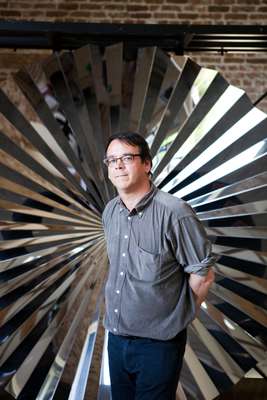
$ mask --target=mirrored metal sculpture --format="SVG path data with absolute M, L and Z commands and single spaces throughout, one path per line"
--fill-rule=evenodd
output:
M 200 315 L 191 325 L 182 376 L 177 392 L 180 399 L 217 399 L 244 379 L 264 380 L 267 375 L 267 309 L 266 296 L 267 284 L 266 251 L 267 227 L 266 185 L 267 120 L 265 114 L 253 106 L 243 91 L 231 85 L 216 71 L 202 68 L 191 60 L 181 57 L 174 58 L 157 48 L 141 48 L 136 50 L 127 45 L 117 44 L 105 48 L 89 45 L 74 52 L 55 54 L 44 62 L 20 71 L 13 76 L 22 100 L 18 103 L 0 89 L 0 220 L 1 230 L 0 253 L 0 399 L 107 399 L 108 385 L 105 381 L 105 355 L 101 355 L 104 338 L 101 320 L 104 308 L 102 290 L 108 267 L 101 218 L 101 213 L 106 203 L 115 193 L 107 178 L 107 172 L 102 162 L 106 142 L 110 134 L 127 129 L 138 131 L 148 140 L 153 156 L 153 180 L 158 187 L 188 201 L 201 219 L 214 244 L 214 252 L 220 257 L 216 266 L 216 280 L 207 299 L 202 305 Z M 101 374 L 93 364 L 102 361 Z M 99 378 L 99 388 L 93 388 Z

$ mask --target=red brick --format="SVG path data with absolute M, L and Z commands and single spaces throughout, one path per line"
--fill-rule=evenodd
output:
M 201 57 L 201 61 L 200 64 L 201 62 L 206 63 L 218 63 L 218 58 L 216 57 L 217 58 L 211 57 Z
M 255 11 L 255 9 L 254 5 L 238 5 L 236 6 L 234 5 L 231 8 L 233 13 L 234 12 L 238 12 L 236 13 L 242 12 L 240 13 L 245 12 L 250 12 L 248 13 Z
M 163 5 L 162 7 L 162 11 L 176 11 L 181 12 L 182 10 L 186 10 L 184 9 L 186 8 L 181 5 L 177 5 L 173 4 L 175 5 Z M 192 7 L 190 7 L 190 10 L 192 10 Z
M 169 4 L 186 4 L 184 0 L 166 0 L 166 3 Z
M 101 11 L 95 12 L 93 11 L 91 14 L 93 18 L 104 18 L 106 17 L 106 13 Z
M 267 59 L 265 58 L 254 58 L 250 60 L 250 63 L 254 64 L 258 64 L 262 65 L 263 64 L 267 64 Z
M 19 17 L 21 16 L 21 12 L 16 10 L 1 10 L 0 12 L 0 16 L 9 17 Z
M 171 23 L 171 21 L 163 19 L 159 19 L 161 20 L 157 20 L 157 23 L 161 24 L 166 25 Z
M 194 12 L 203 13 L 207 12 L 207 6 L 205 5 L 196 5 L 192 8 L 192 4 L 190 5 L 182 6 L 181 4 L 180 6 L 176 5 L 168 6 L 171 7 L 176 7 L 177 9 L 179 8 L 184 11 L 188 11 L 192 12 L 193 9 Z
M 64 18 L 60 18 L 60 21 L 63 22 L 69 22 L 73 23 L 78 22 L 85 22 L 85 21 L 89 22 L 88 19 L 88 18 L 79 17 L 79 18 L 71 16 L 73 15 L 68 15 L 68 16 Z M 52 20 L 51 18 L 50 20 Z
M 91 17 L 96 18 L 102 18 L 106 17 L 106 15 L 105 13 L 100 11 L 96 12 L 92 11 L 93 12 L 81 11 L 75 11 L 71 13 L 72 18 L 73 17 L 82 17 L 87 18 Z
M 20 68 L 29 64 L 35 63 L 43 60 L 47 58 L 47 54 L 40 56 L 41 55 L 35 53 L 31 54 L 24 54 L 14 53 L 10 54 L 1 54 L 0 61 L 0 66 L 1 70 L 6 69 L 7 72 L 10 72 L 12 70 L 17 70 Z
M 79 7 L 81 10 L 97 10 L 102 9 L 102 7 L 106 8 L 106 6 L 99 4 L 91 4 L 85 3 L 87 4 L 80 4 Z
M 199 17 L 199 14 L 197 13 L 180 13 L 179 16 L 180 19 L 195 19 Z
M 139 12 L 139 11 L 141 12 L 146 11 L 148 10 L 148 6 L 144 5 L 146 6 L 142 5 L 127 5 L 126 8 L 129 12 L 133 11 L 134 12 Z
M 46 13 L 47 17 L 64 17 L 66 14 L 66 12 L 62 11 L 55 10 L 53 11 L 47 11 Z
M 227 12 L 229 11 L 229 7 L 227 6 L 209 6 L 208 9 L 209 12 L 220 12 L 222 13 Z
M 109 4 L 107 5 L 103 5 L 103 9 L 106 10 L 119 10 L 117 11 L 125 9 L 125 5 L 123 4 L 115 4 L 113 5 Z
M 209 13 L 201 13 L 201 19 L 202 21 L 205 20 L 205 19 L 210 21 L 210 24 L 215 24 L 215 20 L 221 19 L 223 18 L 223 14 L 212 14 L 212 15 Z M 181 16 L 181 14 L 179 14 L 179 19 Z M 195 21 L 194 22 L 195 24 Z
M 19 2 L 15 2 L 17 3 L 7 3 L 9 8 L 12 9 L 22 9 L 22 10 L 24 9 L 33 8 L 33 4 L 31 2 L 27 3 Z
M 41 3 L 41 2 L 38 4 L 34 4 L 34 8 L 43 9 L 56 9 L 56 3 Z
M 261 2 L 258 0 L 236 0 L 236 3 L 241 4 L 251 4 L 253 5 L 258 4 Z
M 215 4 L 222 5 L 222 2 L 224 6 L 226 4 L 230 4 L 231 5 L 235 3 L 235 0 L 213 0 L 213 4 Z M 211 3 L 210 1 L 209 3 Z
M 126 12 L 120 12 L 114 11 L 114 13 L 108 15 L 112 16 L 112 21 L 113 23 L 113 19 L 120 19 L 121 23 L 124 23 L 124 19 L 128 17 L 130 15 Z M 116 23 L 115 21 L 114 23 Z
M 148 6 L 149 11 L 160 11 L 161 9 L 161 5 L 152 5 Z M 166 9 L 167 6 L 163 7 Z
M 237 13 L 239 14 L 235 13 L 228 13 L 227 16 L 224 17 L 228 20 L 232 19 L 230 20 L 237 20 L 241 21 L 248 18 L 248 14 L 242 13 L 244 14 Z
M 172 19 L 174 18 L 177 19 L 177 15 L 176 13 L 172 13 L 168 12 L 169 13 L 160 12 L 156 12 L 152 15 L 157 19 L 157 18 Z
M 124 23 L 129 24 L 133 24 L 134 23 L 132 19 L 130 18 L 128 13 L 127 12 L 128 17 L 124 20 Z
M 236 79 L 232 79 L 231 82 L 234 86 L 236 86 L 240 87 L 242 80 L 241 80 L 237 78 Z
M 58 10 L 68 10 L 66 11 L 71 10 L 77 10 L 78 8 L 78 4 L 72 3 L 68 3 L 64 4 L 58 4 Z
M 107 0 L 94 0 L 95 3 L 102 3 L 107 4 Z M 116 4 L 122 2 L 120 3 L 125 3 L 125 0 L 116 0 Z M 110 4 L 112 2 L 109 1 L 108 3 Z
M 243 58 L 234 58 L 228 59 L 226 58 L 224 62 L 227 63 L 234 63 L 241 64 L 243 62 Z
M 266 21 L 267 17 L 267 14 L 264 15 L 259 13 L 260 14 L 250 14 L 249 17 L 251 20 Z
M 144 13 L 144 12 L 142 13 L 129 13 L 129 16 L 132 18 L 140 18 L 142 19 L 151 18 L 152 14 L 149 12 Z
M 30 11 L 26 10 L 28 11 L 21 11 L 21 13 L 22 17 L 26 17 L 27 19 L 33 17 L 41 17 L 45 16 L 45 10 L 39 11 L 35 10 L 37 11 Z

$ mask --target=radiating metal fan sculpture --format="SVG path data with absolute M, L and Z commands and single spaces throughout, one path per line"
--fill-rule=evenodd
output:
M 188 201 L 198 214 L 214 244 L 214 252 L 220 257 L 216 266 L 216 281 L 196 320 L 191 324 L 181 381 L 177 391 L 179 399 L 216 399 L 232 388 L 241 380 L 252 378 L 262 383 L 267 375 L 266 248 L 266 183 L 267 120 L 265 114 L 253 106 L 243 91 L 230 85 L 219 73 L 199 66 L 189 59 L 181 57 L 174 58 L 157 48 L 134 48 L 127 45 L 117 44 L 104 48 L 88 45 L 74 52 L 55 54 L 41 64 L 19 71 L 14 77 L 19 95 L 15 102 L 0 90 L 1 129 L 0 134 L 0 222 L 1 226 L 0 259 L 0 399 L 97 399 L 97 393 L 89 395 L 91 371 L 99 378 L 91 359 L 100 360 L 100 354 L 94 355 L 102 325 L 103 301 L 102 289 L 108 268 L 101 218 L 101 213 L 106 203 L 115 193 L 107 178 L 107 173 L 102 162 L 106 140 L 112 133 L 125 130 L 139 131 L 148 140 L 153 156 L 153 180 L 158 187 Z M 104 398 L 100 393 L 105 381 L 100 377 L 98 399 Z M 98 348 L 102 347 L 103 333 Z

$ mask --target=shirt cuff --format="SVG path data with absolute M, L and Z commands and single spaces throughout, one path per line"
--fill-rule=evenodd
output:
M 214 265 L 217 260 L 218 257 L 214 256 L 210 256 L 208 257 L 207 257 L 199 263 L 195 264 L 187 265 L 184 269 L 186 273 L 191 274 L 191 273 L 196 274 L 201 276 L 205 276 L 208 274 L 209 268 L 210 268 Z

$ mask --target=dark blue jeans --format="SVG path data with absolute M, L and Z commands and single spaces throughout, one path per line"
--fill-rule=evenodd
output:
M 108 345 L 109 364 L 111 384 L 112 400 L 175 400 L 175 396 L 184 355 L 186 340 L 186 329 L 170 340 L 164 341 L 144 338 L 126 337 L 113 334 L 109 332 Z

